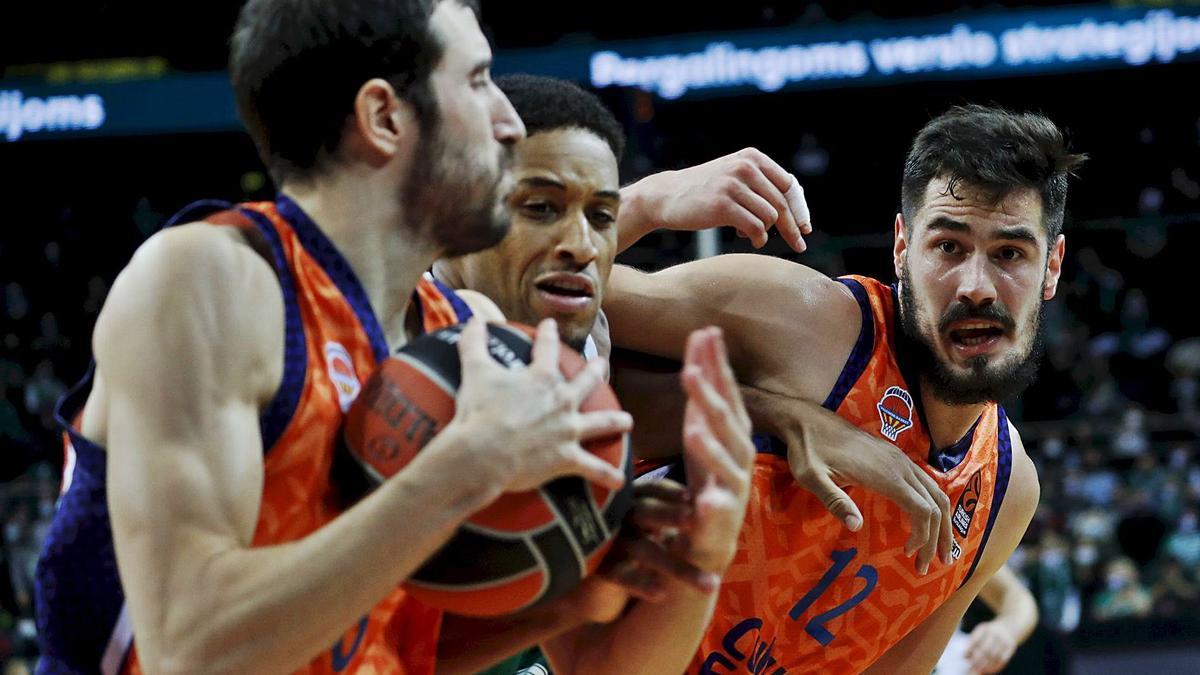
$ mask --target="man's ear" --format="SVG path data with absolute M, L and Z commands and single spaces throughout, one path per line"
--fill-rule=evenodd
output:
M 897 213 L 894 225 L 894 246 L 893 253 L 895 274 L 897 279 L 901 278 L 904 265 L 904 261 L 907 249 L 907 239 L 906 224 L 902 213 Z
M 1050 252 L 1047 261 L 1047 267 L 1042 292 L 1043 300 L 1048 301 L 1055 296 L 1058 282 L 1062 271 L 1062 264 L 1065 253 L 1065 236 L 1060 234 L 1057 239 Z
M 391 84 L 382 78 L 373 78 L 362 85 L 355 96 L 352 116 L 342 142 L 343 151 L 352 153 L 373 166 L 381 166 L 405 151 L 419 132 L 415 111 L 410 103 L 400 98 Z

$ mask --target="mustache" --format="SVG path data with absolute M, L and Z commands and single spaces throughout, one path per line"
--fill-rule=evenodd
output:
M 1015 321 L 1004 306 L 997 303 L 990 303 L 986 305 L 973 305 L 959 301 L 947 308 L 939 321 L 938 328 L 939 332 L 945 332 L 951 324 L 970 319 L 986 320 L 998 323 L 1007 331 L 1012 331 L 1015 327 Z

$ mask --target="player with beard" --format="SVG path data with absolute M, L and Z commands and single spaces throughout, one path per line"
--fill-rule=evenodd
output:
M 695 167 L 655 175 L 620 189 L 617 163 L 625 142 L 620 125 L 598 98 L 570 82 L 534 75 L 511 75 L 496 80 L 526 124 L 528 135 L 515 150 L 514 175 L 516 186 L 508 200 L 514 214 L 512 229 L 498 246 L 462 257 L 442 259 L 434 267 L 435 277 L 456 289 L 469 288 L 487 295 L 508 316 L 530 324 L 553 316 L 566 341 L 588 356 L 607 353 L 607 329 L 599 309 L 623 232 L 637 233 L 643 220 L 680 229 L 710 223 L 715 213 L 754 215 L 740 206 L 753 197 L 789 210 L 781 185 L 787 187 L 792 177 L 767 157 L 747 149 Z M 862 432 L 813 404 L 745 389 L 751 400 L 767 404 L 776 424 L 802 425 L 806 436 L 794 445 L 800 482 L 840 517 L 861 517 L 849 498 L 825 475 L 826 482 L 812 480 L 814 463 L 833 468 L 836 477 L 874 490 L 903 505 L 907 516 L 927 525 L 934 494 L 943 498 L 937 485 L 894 447 Z M 645 446 L 656 451 L 680 446 L 678 418 L 683 410 L 676 374 L 631 377 L 627 368 L 617 384 L 623 401 L 646 401 L 645 417 L 638 417 L 634 432 L 635 450 Z M 624 589 L 608 589 L 608 594 L 628 592 L 642 599 L 653 599 L 660 589 L 652 569 L 627 576 Z M 764 219 L 733 221 L 761 243 L 779 214 L 760 210 Z M 548 634 L 564 630 L 582 617 L 562 616 L 559 621 L 545 621 L 537 629 Z M 536 659 L 525 654 L 487 672 L 507 675 Z M 944 534 L 933 528 L 919 547 L 931 557 Z M 489 655 L 478 649 L 470 655 L 475 666 L 485 666 Z M 946 543 L 949 547 L 949 505 L 945 505 Z M 802 232 L 797 224 L 790 240 L 802 242 Z M 687 529 L 688 522 L 671 521 L 672 526 Z
M 468 324 L 459 345 L 465 371 L 454 420 L 404 469 L 351 508 L 341 509 L 329 471 L 343 417 L 378 362 L 413 336 L 490 308 L 477 297 L 470 304 L 421 275 L 439 257 L 478 250 L 503 238 L 510 220 L 498 197 L 509 189 L 508 156 L 525 129 L 489 76 L 491 52 L 467 0 L 336 2 L 252 0 L 241 11 L 233 38 L 230 69 L 241 114 L 281 190 L 274 202 L 233 205 L 202 202 L 187 208 L 140 248 L 116 281 L 94 330 L 95 370 L 59 407 L 69 443 L 62 497 L 38 569 L 39 673 L 354 672 L 433 673 L 443 617 L 396 586 L 447 541 L 459 523 L 506 491 L 529 489 L 557 476 L 576 474 L 615 489 L 624 475 L 583 449 L 582 441 L 628 430 L 631 419 L 623 412 L 579 413 L 579 404 L 603 377 L 599 360 L 568 382 L 557 371 L 558 334 L 552 321 L 539 325 L 531 368 L 507 371 L 489 359 L 483 322 Z M 668 602 L 625 615 L 609 626 L 588 627 L 558 651 L 575 672 L 631 672 L 608 657 L 623 654 L 648 673 L 681 668 L 713 607 L 715 595 L 675 587 Z M 703 459 L 749 467 L 750 433 L 716 334 L 708 330 L 692 339 L 693 389 Z M 731 555 L 749 488 L 717 490 L 709 495 L 707 536 L 682 559 L 718 576 Z M 661 649 L 664 635 L 680 639 Z
M 754 473 L 754 494 L 740 538 L 738 557 L 724 577 L 717 615 L 689 672 L 726 672 L 749 667 L 753 672 L 929 672 L 973 597 L 1009 556 L 1024 532 L 1039 498 L 1036 471 L 999 402 L 1018 394 L 1031 380 L 1038 358 L 1043 303 L 1054 297 L 1064 253 L 1063 223 L 1068 176 L 1085 158 L 1067 152 L 1061 132 L 1045 117 L 978 106 L 956 108 L 928 123 L 917 136 L 906 160 L 893 252 L 897 286 L 855 275 L 834 280 L 803 266 L 773 258 L 727 255 L 647 274 L 619 266 L 612 273 L 605 303 L 615 345 L 675 359 L 690 328 L 714 323 L 724 328 L 735 370 L 742 382 L 778 395 L 818 402 L 864 431 L 891 442 L 938 484 L 952 505 L 953 543 L 932 563 L 909 561 L 919 528 L 906 527 L 895 505 L 874 492 L 848 487 L 866 519 L 858 531 L 843 528 L 814 497 L 794 484 L 786 464 L 786 445 L 806 432 L 795 428 L 766 429 L 784 438 L 762 438 Z M 928 529 L 943 526 L 931 510 Z

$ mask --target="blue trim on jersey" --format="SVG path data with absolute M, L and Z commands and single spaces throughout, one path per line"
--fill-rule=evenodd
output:
M 41 655 L 37 673 L 97 673 L 125 600 L 117 568 L 106 497 L 106 454 L 100 446 L 84 438 L 71 423 L 86 402 L 94 374 L 94 363 L 83 378 L 57 403 L 55 417 L 69 437 L 75 452 L 75 462 L 68 490 L 61 496 L 39 557 L 35 577 L 35 611 Z
M 435 286 L 447 299 L 456 313 L 459 323 L 465 323 L 474 315 L 470 308 L 455 291 L 434 277 L 433 282 Z
M 272 400 L 260 415 L 260 433 L 265 454 L 276 443 L 290 422 L 301 396 L 307 368 L 307 348 L 302 319 L 293 281 L 287 265 L 285 252 L 278 231 L 264 215 L 251 209 L 237 208 L 237 212 L 250 219 L 271 247 L 276 274 L 280 282 L 285 306 L 285 342 L 283 375 L 280 386 Z M 199 220 L 216 212 L 234 210 L 236 206 L 220 200 L 199 200 L 190 204 L 166 221 L 164 228 Z
M 95 364 L 94 358 L 89 364 L 88 368 L 83 377 L 74 385 L 56 402 L 53 415 L 55 422 L 61 429 L 69 434 L 73 442 L 77 433 L 73 426 L 73 419 L 82 409 L 91 390 L 94 378 Z
M 207 216 L 213 213 L 233 209 L 233 204 L 220 200 L 198 200 L 187 205 L 171 217 L 162 225 L 162 229 L 188 223 L 201 221 Z
M 787 447 L 785 442 L 773 435 L 765 433 L 754 433 L 752 436 L 752 441 L 758 454 L 768 454 L 780 457 L 787 458 Z
M 284 302 L 285 318 L 284 368 L 280 385 L 271 401 L 261 412 L 259 422 L 264 455 L 272 448 L 283 434 L 294 415 L 302 394 L 307 372 L 307 340 L 294 282 L 279 233 L 265 215 L 251 209 L 239 209 L 240 213 L 249 218 L 263 236 L 272 250 L 274 267 L 279 280 Z
M 281 192 L 275 201 L 279 212 L 291 225 L 302 245 L 327 274 L 352 308 L 369 340 L 377 362 L 387 358 L 389 351 L 384 332 L 371 306 L 366 292 L 347 261 L 328 238 L 296 203 Z
M 875 333 L 873 314 L 868 293 L 861 283 L 853 279 L 842 278 L 837 280 L 850 289 L 860 307 L 862 318 L 859 336 L 835 385 L 823 404 L 825 408 L 835 412 L 868 366 L 874 349 Z
M 1008 487 L 1012 466 L 1012 447 L 1007 416 L 1003 408 L 998 406 L 997 412 L 998 418 L 998 432 L 997 471 L 989 517 L 983 535 L 981 542 L 971 566 L 963 582 L 964 585 L 971 578 L 983 555 Z
M 975 432 L 982 414 L 972 425 L 965 435 L 952 445 L 939 451 L 932 442 L 928 459 L 930 465 L 934 468 L 943 473 L 951 471 L 964 461 L 973 445 Z
M 258 428 L 263 437 L 263 454 L 268 453 L 289 426 L 300 402 L 300 396 L 304 391 L 304 382 L 308 372 L 308 340 L 304 330 L 304 319 L 300 314 L 300 301 L 296 299 L 295 285 L 280 235 L 267 217 L 252 209 L 239 209 L 239 213 L 249 218 L 270 246 L 276 275 L 280 281 L 280 288 L 283 294 L 283 377 L 275 394 L 258 419 Z

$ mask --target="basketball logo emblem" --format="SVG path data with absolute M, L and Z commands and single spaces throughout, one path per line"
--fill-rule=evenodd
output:
M 329 376 L 336 390 L 340 406 L 343 412 L 346 412 L 357 397 L 361 389 L 361 384 L 354 368 L 350 355 L 344 346 L 339 343 L 330 341 L 326 343 L 324 349 Z
M 952 522 L 954 529 L 961 537 L 966 538 L 982 491 L 982 480 L 981 471 L 976 471 L 969 481 L 958 501 L 952 516 Z M 956 561 L 961 555 L 961 549 L 956 538 L 952 538 L 952 556 Z
M 881 421 L 881 432 L 885 437 L 894 442 L 901 433 L 912 427 L 912 417 L 913 401 L 911 395 L 905 390 L 895 385 L 887 389 L 877 406 Z

